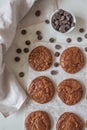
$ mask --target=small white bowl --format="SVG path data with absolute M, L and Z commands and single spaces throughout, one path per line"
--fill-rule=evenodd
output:
M 55 13 L 59 11 L 60 10 L 57 10 L 53 12 L 50 18 L 50 24 L 53 30 L 55 30 L 57 32 L 63 33 L 61 32 L 56 30 L 52 25 L 52 19 Z M 66 10 L 63 11 L 65 11 L 72 15 L 73 19 L 73 22 L 76 26 L 76 17 L 73 15 L 74 14 Z M 65 34 L 70 32 L 74 30 L 75 26 L 72 26 L 69 30 L 62 34 Z M 62 8 L 62 10 L 63 10 L 63 9 Z

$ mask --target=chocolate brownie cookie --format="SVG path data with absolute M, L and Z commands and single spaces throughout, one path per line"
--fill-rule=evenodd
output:
M 73 74 L 71 73 L 75 73 L 81 70 L 83 67 L 85 63 L 84 55 L 83 54 L 81 50 L 77 47 L 71 47 L 65 50 L 64 51 L 61 55 L 60 60 L 61 67 L 67 72 Z
M 80 82 L 74 79 L 67 79 L 63 81 L 59 84 L 57 89 L 58 95 L 63 102 L 68 105 L 73 105 L 80 101 L 81 98 L 83 93 L 82 87 L 80 83 L 78 83 Z
M 52 64 L 52 57 L 51 53 L 49 49 L 43 46 L 39 46 L 34 49 L 32 51 L 29 56 L 29 63 L 32 68 L 37 71 L 43 71 L 49 68 Z
M 47 77 L 43 76 L 39 76 L 41 77 L 38 77 L 32 81 L 29 87 L 28 92 L 29 96 L 34 100 L 39 103 L 43 104 L 49 102 L 52 98 L 54 95 L 54 90 L 55 92 L 54 87 L 52 81 Z
M 83 130 L 83 122 L 80 118 L 80 116 L 79 118 L 76 114 L 68 112 L 64 112 L 66 113 L 62 114 L 58 120 L 56 127 L 56 130 Z
M 25 121 L 25 124 L 26 130 L 50 130 L 51 126 L 51 122 L 49 117 L 47 113 L 43 111 L 37 111 L 30 113 L 27 117 Z

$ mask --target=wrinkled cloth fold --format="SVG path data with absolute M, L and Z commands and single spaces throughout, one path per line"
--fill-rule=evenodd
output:
M 6 54 L 6 53 L 12 44 L 16 33 L 16 29 L 18 24 L 31 8 L 33 5 L 35 1 L 36 0 L 6 0 L 6 2 L 0 9 L 0 112 L 6 117 L 15 112 L 21 107 L 25 100 L 26 100 L 27 96 L 25 92 L 16 79 L 16 78 L 9 67 L 6 64 L 4 58 Z

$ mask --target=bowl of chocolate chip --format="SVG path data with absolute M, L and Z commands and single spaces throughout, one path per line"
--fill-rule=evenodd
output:
M 56 10 L 52 15 L 51 18 L 51 22 L 50 22 L 53 29 L 58 32 L 64 33 L 68 33 L 72 31 L 75 27 L 76 23 L 76 19 L 74 15 L 71 13 L 62 9 L 58 9 L 60 10 Z

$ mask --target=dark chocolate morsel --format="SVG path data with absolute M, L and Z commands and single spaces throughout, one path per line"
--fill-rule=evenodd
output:
M 46 24 L 49 24 L 50 22 L 47 18 L 45 21 Z
M 17 53 L 21 53 L 23 51 L 19 48 L 17 48 L 16 51 Z
M 35 13 L 35 14 L 37 17 L 41 15 L 41 11 L 39 10 L 38 9 Z
M 40 35 L 39 34 L 37 38 L 39 39 L 37 40 L 42 40 L 44 38 Z
M 37 30 L 39 31 L 36 31 L 37 36 L 38 35 L 41 35 L 41 31 Z
M 85 34 L 84 37 L 87 38 L 87 34 Z
M 20 72 L 19 75 L 19 77 L 24 77 L 24 72 Z
M 30 40 L 26 40 L 25 43 L 26 45 L 30 45 L 31 43 L 31 41 Z
M 52 75 L 56 75 L 58 72 L 59 71 L 53 70 L 51 72 Z
M 84 28 L 80 28 L 79 31 L 81 33 L 83 33 L 85 31 Z
M 56 67 L 60 66 L 59 65 L 59 63 L 55 62 L 54 65 Z
M 52 44 L 53 42 L 54 44 L 55 40 L 54 38 L 50 38 L 49 40 Z
M 66 40 L 69 44 L 72 40 L 71 38 L 67 38 Z
M 60 55 L 60 53 L 59 52 L 55 52 L 54 56 L 55 54 L 55 57 L 59 57 Z
M 29 48 L 24 48 L 24 52 L 27 53 L 29 52 Z
M 25 35 L 27 32 L 24 28 L 21 32 L 22 35 Z
M 87 52 L 87 47 L 85 47 L 85 51 Z
M 80 37 L 78 37 L 77 40 L 78 42 L 82 42 L 82 38 Z
M 20 60 L 20 56 L 19 58 L 18 56 L 13 59 L 17 62 L 21 61 Z

